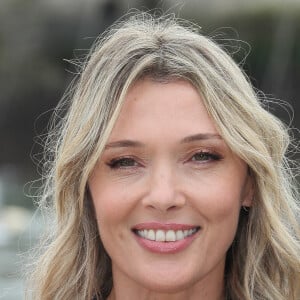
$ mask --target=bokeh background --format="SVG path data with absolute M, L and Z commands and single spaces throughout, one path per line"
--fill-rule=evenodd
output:
M 229 50 L 234 52 L 235 59 L 241 64 L 255 86 L 270 98 L 283 99 L 294 107 L 294 112 L 288 107 L 277 105 L 270 105 L 270 109 L 287 123 L 296 128 L 300 128 L 299 112 L 300 76 L 300 0 L 181 0 L 157 1 L 151 0 L 0 0 L 0 299 L 10 300 L 23 299 L 22 292 L 24 285 L 22 277 L 22 267 L 27 257 L 26 251 L 34 245 L 42 228 L 39 215 L 34 213 L 36 208 L 33 203 L 35 191 L 30 183 L 40 177 L 35 162 L 41 150 L 38 137 L 45 133 L 51 112 L 64 93 L 73 76 L 74 68 L 67 60 L 85 54 L 95 38 L 108 26 L 130 9 L 152 10 L 158 8 L 194 22 L 201 26 L 204 33 L 216 37 L 220 42 L 225 41 Z M 240 40 L 246 42 L 232 42 L 231 39 Z

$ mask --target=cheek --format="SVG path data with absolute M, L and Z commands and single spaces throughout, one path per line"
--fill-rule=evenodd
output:
M 219 244 L 220 248 L 225 248 L 227 249 L 232 242 L 236 233 L 239 217 L 240 208 L 236 201 L 233 201 L 229 198 L 225 198 L 216 204 L 215 202 L 213 208 L 211 204 L 211 211 L 207 210 L 206 219 L 208 223 L 208 227 L 212 235 L 212 240 L 214 244 L 217 243 Z
M 241 205 L 242 199 L 242 184 L 236 184 L 231 181 L 233 180 L 227 180 L 222 178 L 212 181 L 215 183 L 209 182 L 205 182 L 199 190 L 200 190 L 199 197 L 199 203 L 207 208 L 204 209 L 207 213 L 218 216 L 221 218 L 227 215 L 230 215 L 234 210 L 239 210 Z
M 208 189 L 206 203 L 199 207 L 200 214 L 204 217 L 206 226 L 205 225 L 207 244 L 207 254 L 213 261 L 213 258 L 217 259 L 224 256 L 232 243 L 236 234 L 239 219 L 241 195 L 241 191 L 235 187 L 227 185 L 226 188 L 221 185 L 219 190 L 218 188 L 212 189 Z M 229 190 L 228 187 L 232 187 Z
M 224 191 L 221 193 L 216 193 L 211 198 L 210 196 L 211 201 L 210 203 L 211 209 L 211 213 L 218 219 L 222 219 L 233 216 L 237 215 L 240 209 L 240 203 L 241 199 L 240 195 L 238 191 L 234 191 L 230 190 L 232 191 Z
M 95 209 L 98 226 L 100 231 L 104 228 L 109 227 L 114 224 L 117 224 L 123 220 L 128 214 L 132 210 L 132 206 L 131 206 L 127 196 L 126 189 L 117 189 L 113 186 L 104 183 L 100 185 L 95 184 L 91 181 L 89 185 L 92 198 Z
M 193 204 L 195 205 L 197 210 L 211 227 L 210 228 L 215 230 L 217 235 L 221 232 L 226 235 L 228 239 L 234 238 L 238 222 L 243 192 L 243 183 L 238 181 L 234 182 L 229 178 L 223 177 L 221 178 L 216 178 L 212 181 L 208 180 L 204 183 L 200 189 L 198 185 L 199 194 L 198 192 L 197 202 Z
M 111 252 L 111 248 L 114 249 L 112 241 L 117 239 L 122 241 L 123 237 L 122 231 L 115 231 L 116 227 L 119 223 L 124 217 L 124 211 L 120 208 L 122 202 L 118 193 L 114 190 L 104 185 L 99 185 L 95 186 L 92 184 L 90 184 L 90 190 L 95 210 L 98 228 L 100 237 L 104 246 L 108 252 Z M 112 240 L 112 235 L 114 237 Z

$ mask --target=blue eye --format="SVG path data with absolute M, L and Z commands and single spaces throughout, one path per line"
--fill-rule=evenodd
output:
M 114 159 L 107 163 L 107 164 L 111 169 L 126 168 L 130 167 L 134 167 L 138 165 L 136 161 L 135 160 L 131 158 L 125 158 L 127 157 L 123 158 Z
M 201 151 L 194 154 L 191 159 L 193 161 L 200 162 L 204 162 L 216 160 L 220 160 L 221 158 L 220 156 L 213 153 Z

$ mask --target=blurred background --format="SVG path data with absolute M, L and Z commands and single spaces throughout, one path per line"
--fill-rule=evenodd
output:
M 26 258 L 26 250 L 34 245 L 42 229 L 39 214 L 34 214 L 35 210 L 30 182 L 40 178 L 35 162 L 35 155 L 41 152 L 38 136 L 46 132 L 47 123 L 52 110 L 63 95 L 75 70 L 66 60 L 85 53 L 95 38 L 108 26 L 131 8 L 146 10 L 158 8 L 199 24 L 205 34 L 215 36 L 220 40 L 234 39 L 245 41 L 240 43 L 226 42 L 229 50 L 235 51 L 234 57 L 239 63 L 243 63 L 244 69 L 257 89 L 262 90 L 268 97 L 286 100 L 294 107 L 295 116 L 292 122 L 293 127 L 300 128 L 300 120 L 298 116 L 300 109 L 299 97 L 300 91 L 300 0 L 189 0 L 183 1 L 122 0 L 0 0 L 0 197 L 0 299 L 10 300 L 23 299 L 22 292 L 23 288 L 22 267 Z M 291 120 L 292 110 L 273 105 L 269 108 L 287 123 Z

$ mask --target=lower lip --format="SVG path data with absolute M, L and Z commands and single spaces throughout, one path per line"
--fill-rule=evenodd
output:
M 137 241 L 142 247 L 151 252 L 163 254 L 168 254 L 177 253 L 184 250 L 185 249 L 190 245 L 200 232 L 198 230 L 196 233 L 181 240 L 172 242 L 159 242 L 151 240 L 148 240 L 137 235 L 137 234 L 133 233 Z

